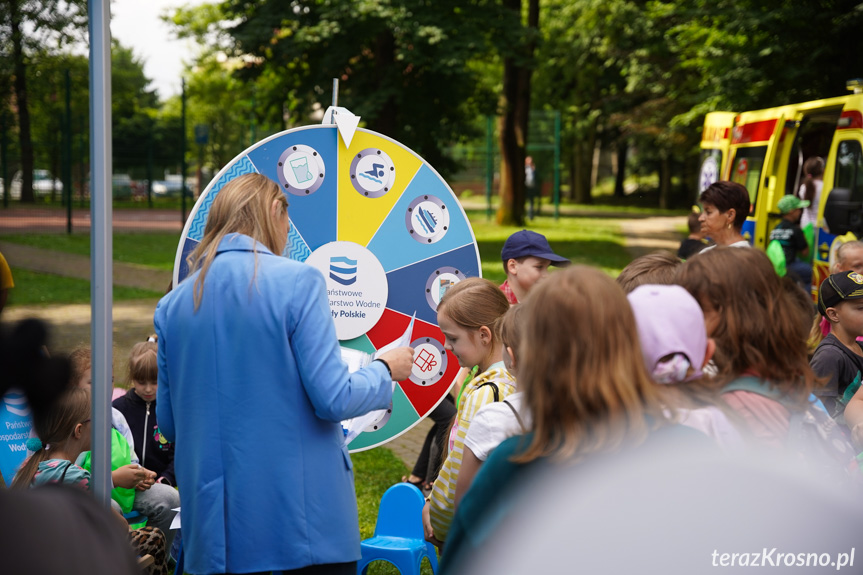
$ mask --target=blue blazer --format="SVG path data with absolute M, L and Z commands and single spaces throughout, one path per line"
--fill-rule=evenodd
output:
M 379 361 L 351 375 L 342 361 L 322 274 L 313 267 L 274 254 L 249 237 L 231 233 L 219 244 L 216 256 L 206 276 L 201 307 L 194 311 L 193 288 L 197 273 L 191 275 L 158 303 L 154 319 L 158 340 L 159 371 L 156 412 L 162 433 L 176 445 L 175 471 L 182 500 L 182 526 L 187 571 L 198 574 L 284 570 L 316 564 L 354 561 L 360 558 L 359 527 L 351 461 L 339 421 L 390 405 L 392 388 L 387 368 Z

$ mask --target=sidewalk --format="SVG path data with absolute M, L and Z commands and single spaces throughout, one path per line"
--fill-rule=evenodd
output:
M 91 279 L 91 262 L 89 257 L 66 253 L 59 253 L 54 251 L 6 242 L 0 242 L 0 250 L 11 267 L 25 269 L 31 271 L 87 280 Z M 124 263 L 113 261 L 113 285 L 144 289 L 164 293 L 172 279 L 172 272 L 134 264 Z

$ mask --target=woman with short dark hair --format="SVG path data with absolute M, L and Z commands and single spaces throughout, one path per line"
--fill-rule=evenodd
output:
M 719 246 L 742 247 L 750 247 L 750 243 L 742 234 L 742 228 L 750 211 L 750 200 L 748 191 L 743 185 L 728 181 L 717 181 L 709 186 L 700 196 L 703 211 L 699 219 L 702 231 Z M 712 249 L 712 245 L 704 250 Z

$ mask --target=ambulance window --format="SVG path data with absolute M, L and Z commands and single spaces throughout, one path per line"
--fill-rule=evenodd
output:
M 839 143 L 837 155 L 835 180 L 834 185 L 837 188 L 844 188 L 851 191 L 851 198 L 857 198 L 863 194 L 863 154 L 860 143 L 855 140 L 846 140 Z
M 722 151 L 717 149 L 704 149 L 701 153 L 701 166 L 699 176 L 699 193 L 705 190 L 719 179 L 722 162 Z
M 767 146 L 756 146 L 758 147 L 738 148 L 731 166 L 730 180 L 744 185 L 748 190 L 751 204 L 750 213 L 754 212 L 763 167 L 764 159 L 766 155 Z

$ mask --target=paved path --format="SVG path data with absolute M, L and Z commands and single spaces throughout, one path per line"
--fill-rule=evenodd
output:
M 59 254 L 53 251 L 7 242 L 0 242 L 0 251 L 13 268 L 20 268 L 32 271 L 88 280 L 91 278 L 91 262 L 89 257 L 66 253 Z M 144 289 L 164 293 L 172 279 L 172 272 L 140 265 L 113 261 L 113 285 Z M 142 239 L 147 237 L 142 234 Z
M 90 338 L 90 307 L 87 303 L 70 305 L 16 306 L 3 311 L 3 321 L 11 321 L 31 317 L 43 319 L 52 326 L 52 349 L 65 354 L 76 346 L 88 343 Z M 118 382 L 125 381 L 124 366 L 132 345 L 145 339 L 153 331 L 152 318 L 157 299 L 147 300 L 116 302 L 113 307 L 114 364 Z M 683 236 L 679 230 L 686 226 L 686 217 L 624 217 L 616 213 L 626 239 L 627 248 L 634 257 L 661 249 L 675 252 Z M 12 267 L 84 279 L 90 278 L 90 258 L 2 242 L 0 249 Z M 146 288 L 161 292 L 168 286 L 171 273 L 135 265 L 115 262 L 113 266 L 115 285 Z M 150 230 L 181 229 L 179 220 L 171 221 L 178 214 L 157 212 L 149 225 L 135 212 L 114 212 L 115 230 Z M 432 422 L 425 420 L 414 428 L 388 444 L 389 448 L 411 469 Z M 12 220 L 6 213 L 0 212 L 0 231 L 8 229 Z M 59 230 L 65 230 L 65 220 L 59 219 L 53 224 Z M 612 215 L 585 212 L 581 215 L 608 218 Z M 89 218 L 80 217 L 75 226 L 89 224 Z M 23 215 L 14 225 L 23 224 Z M 40 231 L 44 228 L 40 219 Z
M 65 232 L 67 228 L 67 218 L 65 210 L 61 210 L 44 207 L 18 206 L 0 209 L 0 233 L 13 233 L 25 231 L 52 232 Z M 183 225 L 180 210 L 150 209 L 121 209 L 112 211 L 113 230 L 120 231 L 181 231 Z M 84 232 L 90 229 L 90 209 L 73 208 L 72 225 L 73 232 Z M 191 201 L 187 208 L 187 214 L 193 206 Z
M 667 217 L 663 216 L 640 219 L 628 219 L 619 221 L 625 238 L 626 246 L 633 258 L 659 250 L 666 250 L 676 254 L 681 241 L 685 236 L 681 230 L 685 230 L 687 225 L 687 216 L 677 216 Z

